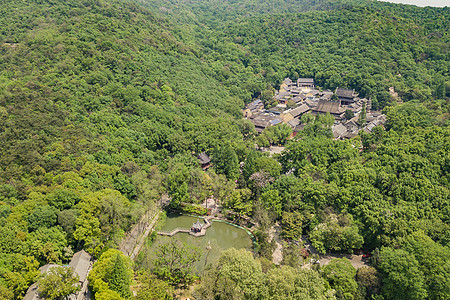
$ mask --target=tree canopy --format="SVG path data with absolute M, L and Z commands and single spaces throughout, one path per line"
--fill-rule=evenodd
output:
M 149 209 L 157 209 L 165 192 L 171 200 L 171 209 L 201 204 L 212 195 L 216 204 L 233 211 L 229 215 L 258 224 L 256 255 L 271 258 L 273 245 L 267 232 L 277 221 L 282 227 L 282 237 L 292 244 L 305 234 L 320 252 L 376 251 L 373 268 L 355 273 L 343 262 L 333 263 L 321 273 L 274 266 L 243 251 L 225 251 L 216 268 L 209 271 L 216 282 L 204 280 L 201 294 L 207 297 L 274 298 L 295 298 L 300 294 L 313 299 L 336 297 L 381 296 L 385 298 L 442 299 L 449 295 L 450 187 L 450 145 L 449 8 L 418 7 L 363 0 L 277 0 L 124 1 L 120 0 L 3 0 L 0 9 L 0 298 L 21 299 L 39 275 L 38 268 L 48 263 L 67 264 L 74 252 L 84 249 L 98 259 L 89 276 L 96 299 L 128 299 L 134 282 L 132 262 L 116 250 L 124 236 Z M 258 135 L 253 124 L 241 116 L 245 104 L 259 98 L 267 107 L 276 105 L 275 92 L 285 78 L 313 77 L 318 89 L 352 88 L 371 102 L 358 117 L 359 124 L 366 123 L 370 109 L 386 114 L 387 123 L 346 141 L 332 140 L 333 116 L 305 114 L 299 120 L 304 128 L 295 135 L 287 124 L 272 125 Z M 161 246 L 159 266 L 140 275 L 142 285 L 137 297 L 171 297 L 173 286 L 190 284 L 195 278 L 190 267 L 198 256 L 186 254 L 185 246 Z M 274 144 L 285 147 L 283 153 L 271 155 L 256 150 Z M 203 172 L 197 156 L 205 151 L 211 158 L 211 167 Z M 72 277 L 60 270 L 58 276 L 50 272 L 48 280 L 70 282 Z M 344 279 L 333 275 L 333 268 L 344 271 Z M 69 292 L 57 290 L 50 297 L 59 297 Z M 153 295 L 142 287 L 156 285 Z

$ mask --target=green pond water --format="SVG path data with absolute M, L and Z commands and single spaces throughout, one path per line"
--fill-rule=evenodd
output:
M 211 227 L 208 228 L 205 236 L 199 237 L 192 236 L 187 233 L 178 233 L 172 237 L 162 236 L 158 235 L 153 245 L 155 248 L 160 243 L 169 239 L 176 239 L 197 247 L 200 249 L 201 255 L 200 261 L 195 264 L 196 273 L 200 274 L 206 265 L 210 263 L 214 264 L 220 256 L 221 252 L 232 247 L 238 249 L 244 248 L 251 251 L 253 246 L 252 238 L 246 231 L 233 225 L 218 221 L 213 221 Z M 176 214 L 169 214 L 164 225 L 161 229 L 161 231 L 171 231 L 176 228 L 190 228 L 198 219 L 201 223 L 205 223 L 202 218 L 188 216 Z M 210 251 L 207 250 L 208 242 L 211 247 Z

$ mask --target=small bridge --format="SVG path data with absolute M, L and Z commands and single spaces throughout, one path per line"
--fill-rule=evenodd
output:
M 169 232 L 163 231 L 158 231 L 157 234 L 162 235 L 169 236 L 171 237 L 180 232 L 190 233 L 191 231 L 190 229 L 184 228 L 175 228 L 175 229 Z
M 206 233 L 206 229 L 207 229 L 212 225 L 211 220 L 210 222 L 211 217 L 204 219 L 205 224 L 202 228 L 200 232 L 195 232 L 188 228 L 178 228 L 178 227 L 173 230 L 169 232 L 165 231 L 158 231 L 157 234 L 162 235 L 169 236 L 171 237 L 178 233 L 187 233 L 193 236 L 197 237 L 204 236 Z

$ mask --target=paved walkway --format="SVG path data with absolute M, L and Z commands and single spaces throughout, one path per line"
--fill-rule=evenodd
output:
M 134 259 L 139 253 L 144 243 L 147 236 L 152 232 L 155 225 L 158 220 L 161 211 L 160 207 L 167 206 L 170 202 L 170 197 L 166 194 L 162 194 L 159 203 L 159 207 L 157 204 L 143 215 L 140 220 L 127 235 L 123 239 L 119 246 L 119 250 L 134 260 Z
M 264 152 L 268 152 L 272 155 L 274 154 L 278 154 L 282 153 L 283 150 L 284 152 L 285 147 L 283 146 L 270 146 L 269 148 L 265 148 L 261 151 Z

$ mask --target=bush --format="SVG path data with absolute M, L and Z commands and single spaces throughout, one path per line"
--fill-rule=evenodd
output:
M 204 216 L 207 215 L 208 215 L 208 209 L 199 206 L 191 205 L 182 205 L 181 207 L 181 211 L 185 213 Z

